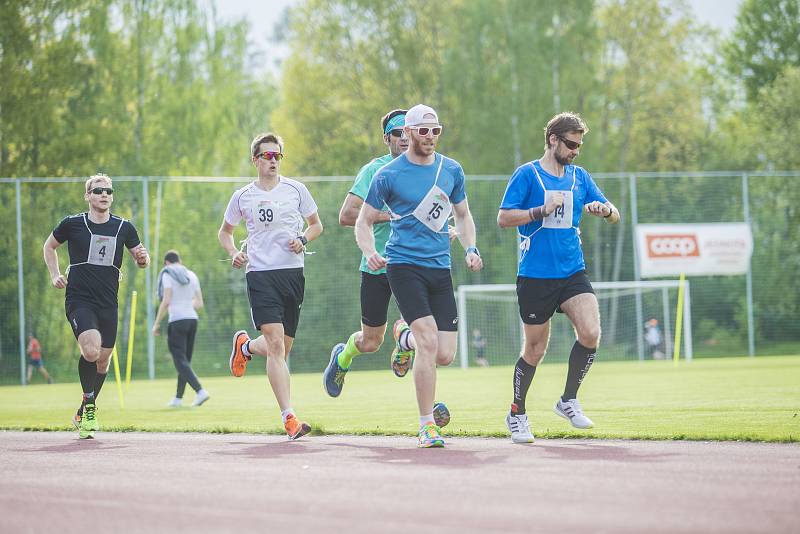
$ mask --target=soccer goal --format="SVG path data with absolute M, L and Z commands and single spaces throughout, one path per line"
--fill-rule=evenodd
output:
M 604 360 L 621 360 L 672 359 L 680 282 L 676 280 L 593 282 L 600 309 L 602 333 L 599 353 Z M 485 285 L 462 285 L 458 287 L 457 296 L 459 311 L 459 352 L 461 368 L 476 365 L 513 365 L 519 357 L 523 335 L 522 323 L 519 316 L 515 284 L 489 284 Z M 551 337 L 545 361 L 566 361 L 575 339 L 572 323 L 562 314 L 556 313 L 551 322 Z M 692 359 L 691 305 L 689 281 L 684 281 L 682 328 L 683 356 L 688 360 Z

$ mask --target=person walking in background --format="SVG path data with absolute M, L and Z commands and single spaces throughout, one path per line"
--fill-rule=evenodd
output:
M 409 141 L 408 150 L 378 170 L 372 182 L 355 226 L 356 240 L 372 271 L 386 267 L 388 281 L 404 320 L 393 331 L 401 351 L 415 350 L 414 378 L 419 412 L 418 446 L 423 447 L 443 447 L 444 441 L 433 413 L 436 382 L 436 365 L 449 365 L 456 354 L 458 318 L 451 277 L 450 244 L 447 222 L 451 212 L 455 212 L 456 230 L 466 251 L 465 260 L 471 272 L 482 269 L 482 261 L 475 243 L 475 227 L 466 198 L 464 171 L 459 163 L 435 151 L 437 141 L 442 129 L 435 110 L 425 105 L 411 107 L 405 116 L 404 129 Z M 384 257 L 376 250 L 373 226 L 381 219 L 384 205 L 391 211 L 391 230 Z
M 80 439 L 92 438 L 99 427 L 96 415 L 96 402 L 106 377 L 112 351 L 116 341 L 118 317 L 118 294 L 124 244 L 139 268 L 146 268 L 150 262 L 149 254 L 141 242 L 133 224 L 109 212 L 114 198 L 111 178 L 103 174 L 97 174 L 86 180 L 84 198 L 90 209 L 86 212 L 65 217 L 48 237 L 43 247 L 44 260 L 49 272 L 53 288 L 66 289 L 65 306 L 66 317 L 77 340 L 81 353 L 78 369 L 83 395 L 81 406 L 72 421 L 78 427 Z M 67 241 L 70 264 L 65 275 L 61 274 L 56 249 Z
M 512 175 L 501 203 L 497 221 L 500 228 L 517 227 L 520 240 L 517 292 L 520 316 L 524 324 L 524 345 L 515 367 L 513 378 L 513 400 L 506 422 L 514 442 L 523 443 L 534 441 L 525 410 L 525 400 L 537 366 L 544 356 L 549 342 L 551 316 L 557 311 L 565 313 L 574 326 L 577 338 L 569 356 L 568 372 L 564 391 L 554 408 L 555 413 L 571 422 L 573 427 L 582 429 L 591 428 L 594 424 L 584 413 L 577 399 L 577 392 L 595 358 L 600 338 L 600 320 L 598 303 L 585 269 L 578 228 L 583 210 L 613 224 L 620 220 L 619 212 L 605 197 L 586 170 L 571 163 L 578 155 L 588 128 L 577 114 L 566 112 L 554 116 L 545 127 L 545 152 L 541 159 L 523 164 Z
M 195 273 L 183 265 L 177 251 L 171 250 L 164 255 L 164 268 L 160 271 L 158 281 L 158 295 L 161 301 L 152 329 L 153 335 L 160 336 L 160 322 L 168 312 L 168 347 L 178 374 L 176 395 L 167 405 L 171 407 L 180 407 L 187 382 L 197 392 L 192 406 L 199 406 L 209 399 L 210 395 L 201 385 L 191 366 L 192 357 L 198 322 L 197 310 L 203 308 L 203 298 L 198 278 Z
M 34 369 L 38 369 L 40 373 L 44 377 L 48 384 L 52 384 L 53 382 L 52 378 L 44 366 L 41 351 L 41 345 L 37 338 L 31 332 L 28 336 L 28 343 L 26 351 L 30 358 L 28 363 L 26 383 L 30 383 Z
M 247 365 L 254 354 L 266 357 L 267 376 L 280 409 L 284 427 L 290 440 L 295 440 L 312 430 L 309 424 L 298 419 L 291 405 L 290 376 L 287 360 L 296 334 L 304 295 L 305 281 L 303 270 L 306 244 L 320 236 L 323 230 L 316 203 L 305 185 L 298 181 L 280 175 L 279 171 L 284 149 L 282 138 L 272 133 L 257 135 L 251 145 L 251 160 L 258 173 L 258 179 L 235 192 L 230 199 L 218 235 L 219 241 L 230 257 L 232 267 L 238 269 L 246 265 L 246 281 L 253 325 L 262 335 L 251 340 L 245 330 L 234 333 L 230 364 L 231 373 L 238 378 L 245 374 Z M 247 228 L 246 250 L 235 248 L 233 230 L 243 219 Z M 303 232 L 304 222 L 309 226 Z

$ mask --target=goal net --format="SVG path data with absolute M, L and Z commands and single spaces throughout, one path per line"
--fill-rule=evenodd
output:
M 599 302 L 602 332 L 600 351 L 603 360 L 672 359 L 679 286 L 679 280 L 629 281 L 592 283 Z M 481 365 L 513 365 L 519 357 L 523 338 L 523 326 L 519 315 L 515 284 L 490 284 L 486 285 L 460 285 L 457 292 L 459 311 L 459 356 L 462 367 Z M 550 341 L 545 361 L 566 361 L 576 338 L 571 322 L 563 313 L 555 313 L 551 321 Z M 692 359 L 691 306 L 689 282 L 685 280 L 682 325 L 682 357 Z

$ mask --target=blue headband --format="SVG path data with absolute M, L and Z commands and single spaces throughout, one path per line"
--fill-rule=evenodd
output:
M 405 114 L 398 114 L 393 117 L 388 121 L 384 130 L 384 135 L 389 134 L 391 130 L 398 128 L 403 128 L 405 121 Z

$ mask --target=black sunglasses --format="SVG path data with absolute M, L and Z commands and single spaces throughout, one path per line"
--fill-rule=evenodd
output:
M 114 191 L 112 188 L 102 187 L 95 187 L 88 192 L 98 195 L 102 194 L 104 192 L 109 195 L 112 195 Z
M 569 150 L 575 150 L 581 147 L 583 143 L 570 140 L 558 135 L 557 134 L 557 138 L 561 140 Z
M 393 129 L 389 132 L 392 137 L 402 137 L 403 135 L 403 129 L 401 128 L 397 128 L 399 129 Z

